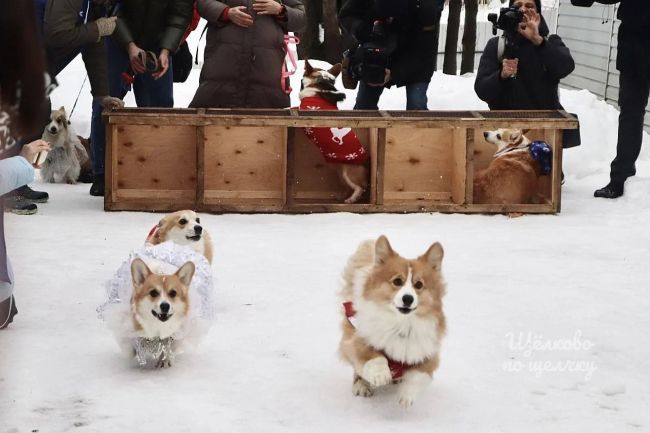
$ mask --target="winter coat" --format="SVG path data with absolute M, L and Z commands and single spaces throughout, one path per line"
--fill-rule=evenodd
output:
M 126 49 L 129 43 L 133 42 L 142 49 L 157 52 L 164 48 L 173 53 L 178 49 L 182 36 L 192 21 L 194 0 L 123 0 L 118 15 L 117 25 L 113 37 L 118 43 Z
M 106 55 L 104 45 L 104 41 L 100 39 L 97 25 L 94 21 L 103 15 L 103 9 L 91 1 L 91 9 L 86 23 L 80 22 L 79 14 L 85 2 L 84 0 L 48 0 L 43 21 L 44 39 L 49 65 L 61 64 L 64 59 L 77 55 L 80 51 L 87 70 L 93 96 L 109 96 Z M 51 71 L 56 75 L 59 71 Z
M 373 24 L 375 20 L 391 21 L 385 25 L 387 35 L 396 40 L 396 47 L 390 57 L 389 62 L 389 68 L 391 72 L 391 79 L 387 86 L 394 84 L 398 86 L 430 81 L 435 69 L 435 61 L 438 33 L 437 28 L 444 2 L 440 0 L 406 0 L 398 2 L 391 0 L 346 0 L 340 10 L 339 15 L 339 21 L 343 30 L 349 34 L 360 44 L 370 41 Z
M 286 21 L 274 16 L 256 15 L 252 8 L 253 0 L 198 0 L 199 14 L 208 21 L 204 62 L 199 81 L 199 86 L 189 107 L 204 107 L 231 108 L 240 107 L 263 108 L 284 108 L 290 105 L 289 95 L 283 92 L 281 84 L 282 67 L 285 58 L 284 37 L 286 32 L 297 32 L 303 28 L 305 21 L 304 6 L 300 0 L 283 0 L 282 4 L 286 7 Z M 226 8 L 230 8 L 245 5 L 255 21 L 251 27 L 243 28 L 221 18 Z
M 545 42 L 537 47 L 521 36 L 517 34 L 518 54 L 518 71 L 516 77 L 504 80 L 500 78 L 502 60 L 498 55 L 498 37 L 491 38 L 487 43 L 480 60 L 474 87 L 479 98 L 488 103 L 490 110 L 525 110 L 562 109 L 559 99 L 558 90 L 559 81 L 571 73 L 575 66 L 572 56 L 560 37 L 556 35 L 548 35 L 548 29 L 544 21 L 540 26 L 540 35 L 545 36 Z
M 34 180 L 35 170 L 28 161 L 21 156 L 14 156 L 6 159 L 2 159 L 16 143 L 11 137 L 8 127 L 9 116 L 4 112 L 0 111 L 0 302 L 4 301 L 12 295 L 13 287 L 13 276 L 10 264 L 6 253 L 6 249 L 4 229 L 4 211 L 3 206 L 4 200 L 3 195 Z
M 612 4 L 620 2 L 617 16 L 621 23 L 619 27 L 618 34 L 617 55 L 616 64 L 618 71 L 633 72 L 637 73 L 644 78 L 650 75 L 650 1 L 646 0 L 595 0 L 599 3 L 606 4 Z M 577 2 L 589 6 L 589 2 Z

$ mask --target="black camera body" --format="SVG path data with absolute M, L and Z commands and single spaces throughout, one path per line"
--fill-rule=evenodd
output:
M 522 21 L 524 16 L 524 13 L 514 6 L 501 8 L 499 14 L 492 13 L 488 14 L 488 19 L 493 25 L 492 31 L 495 36 L 498 28 L 506 34 L 512 35 L 516 34 L 518 26 Z
M 343 83 L 345 88 L 352 89 L 356 88 L 358 81 L 362 81 L 369 84 L 378 85 L 384 84 L 385 76 L 385 70 L 390 68 L 390 58 L 396 46 L 396 39 L 388 30 L 384 21 L 375 21 L 369 41 L 361 44 L 354 49 L 348 50 L 344 53 L 344 58 L 342 63 L 343 69 Z

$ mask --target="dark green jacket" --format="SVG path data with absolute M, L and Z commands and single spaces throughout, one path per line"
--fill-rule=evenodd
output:
M 118 43 L 126 49 L 129 43 L 133 42 L 140 48 L 157 52 L 162 48 L 166 48 L 172 53 L 176 51 L 180 43 L 183 34 L 191 22 L 194 0 L 124 0 L 118 14 L 117 26 L 113 36 Z
M 91 86 L 92 96 L 105 96 L 109 94 L 108 88 L 106 56 L 104 46 L 104 42 L 100 40 L 97 26 L 94 20 L 103 15 L 103 11 L 93 3 L 87 24 L 79 23 L 79 13 L 85 0 L 48 0 L 46 7 L 43 25 L 45 47 L 48 54 L 48 63 L 52 66 L 81 51 Z M 56 75 L 61 71 L 51 71 Z

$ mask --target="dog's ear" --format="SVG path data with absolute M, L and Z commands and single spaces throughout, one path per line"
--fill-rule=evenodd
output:
M 528 134 L 530 131 L 530 129 L 524 129 L 526 130 L 522 130 L 522 135 Z
M 188 261 L 179 268 L 175 274 L 179 278 L 183 285 L 189 288 L 191 281 L 195 271 L 195 266 L 192 261 Z
M 435 242 L 427 251 L 422 257 L 423 257 L 430 266 L 437 270 L 440 270 L 443 257 L 444 257 L 444 251 L 442 246 L 439 242 Z
M 375 241 L 375 264 L 383 264 L 390 256 L 394 255 L 394 251 L 393 251 L 387 238 L 383 234 Z
M 340 63 L 338 63 L 334 65 L 327 71 L 331 74 L 335 77 L 336 77 L 340 74 L 342 69 L 342 64 Z
M 151 271 L 143 260 L 139 258 L 132 260 L 131 267 L 132 280 L 135 287 L 140 287 L 151 273 Z
M 64 115 L 66 114 L 65 109 L 64 105 L 63 107 L 62 105 L 59 109 L 59 111 L 61 111 Z
M 516 129 L 510 132 L 508 141 L 511 143 L 516 143 L 521 139 L 522 135 L 522 131 L 517 129 Z
M 313 72 L 313 68 L 309 62 L 308 59 L 305 59 L 304 74 L 305 75 L 311 75 Z

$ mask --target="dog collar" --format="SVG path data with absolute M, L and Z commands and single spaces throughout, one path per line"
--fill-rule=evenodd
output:
M 495 153 L 494 156 L 495 159 L 499 157 L 514 151 L 524 149 L 528 147 L 528 145 L 523 143 L 523 140 L 521 140 L 520 144 L 514 147 L 509 148 L 505 148 Z
M 386 358 L 388 362 L 388 366 L 392 376 L 392 380 L 396 380 L 400 379 L 407 370 L 413 367 L 412 365 L 394 360 L 387 356 L 387 354 L 383 351 L 379 352 Z M 345 314 L 349 322 L 353 328 L 357 329 L 357 324 L 358 322 L 355 317 L 356 311 L 354 308 L 353 302 L 348 301 L 343 303 Z
M 531 154 L 532 158 L 540 164 L 541 175 L 548 175 L 551 171 L 552 161 L 551 163 L 552 155 L 552 151 L 550 147 L 546 142 L 537 140 L 539 141 L 534 141 L 527 146 Z

